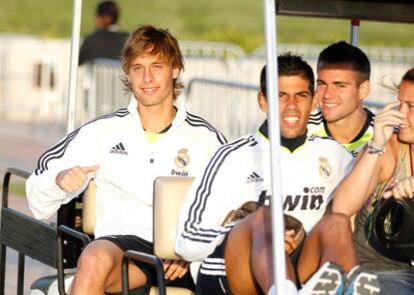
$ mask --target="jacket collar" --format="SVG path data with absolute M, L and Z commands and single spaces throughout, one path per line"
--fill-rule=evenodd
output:
M 180 125 L 185 121 L 186 117 L 186 111 L 184 105 L 184 99 L 178 98 L 174 101 L 174 106 L 176 107 L 177 111 L 171 125 L 171 129 L 175 128 Z M 138 124 L 140 130 L 143 130 L 142 123 L 138 111 L 137 106 L 138 108 L 138 102 L 134 95 L 131 95 L 129 104 L 127 108 L 127 109 L 132 116 L 136 121 Z
M 291 152 L 292 152 L 304 144 L 307 138 L 306 132 L 305 134 L 295 138 L 286 138 L 282 136 L 281 137 L 281 146 L 285 147 L 286 148 Z M 268 132 L 268 126 L 267 121 L 266 119 L 262 125 L 261 125 L 259 129 L 259 133 L 264 136 L 267 140 L 269 139 Z

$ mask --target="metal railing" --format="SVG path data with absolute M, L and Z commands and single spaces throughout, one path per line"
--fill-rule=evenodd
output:
M 240 82 L 201 78 L 195 77 L 188 82 L 185 94 L 186 104 L 189 111 L 201 116 L 212 124 L 219 130 L 230 140 L 255 131 L 264 119 L 266 114 L 260 111 L 257 102 L 257 95 L 259 87 L 256 85 Z
M 255 100 L 253 90 L 243 87 L 239 88 L 236 84 L 253 84 L 258 83 L 260 71 L 265 62 L 263 49 L 259 49 L 250 54 L 246 54 L 241 48 L 234 44 L 222 42 L 204 42 L 182 41 L 180 43 L 184 56 L 186 69 L 181 75 L 181 80 L 186 86 L 192 89 L 185 92 L 195 113 L 200 108 L 197 104 L 203 105 L 203 115 L 207 118 L 214 116 L 214 112 L 223 112 L 212 107 L 214 105 L 222 105 L 227 96 L 249 97 L 251 101 Z M 77 106 L 77 126 L 94 117 L 110 112 L 127 105 L 128 99 L 124 92 L 120 78 L 123 74 L 118 61 L 99 59 L 93 64 L 80 68 L 80 79 Z M 30 80 L 30 71 L 22 76 L 11 76 L 5 67 L 2 71 L 2 79 L 0 95 L 0 111 L 2 118 L 35 122 L 51 120 L 58 120 L 65 121 L 63 111 L 67 98 L 65 93 L 58 91 L 54 93 L 42 93 L 42 89 L 26 90 L 32 94 L 30 100 L 16 99 L 27 96 L 21 94 L 22 89 L 26 89 L 30 83 L 6 88 L 10 81 L 25 81 Z M 390 86 L 398 83 L 402 75 L 406 70 L 414 65 L 414 51 L 404 48 L 362 47 L 371 60 L 372 65 L 371 86 L 370 96 L 365 100 L 373 103 L 389 101 L 395 99 L 396 94 L 383 87 L 383 84 Z M 315 45 L 279 44 L 279 52 L 290 51 L 301 54 L 315 68 L 317 57 L 323 46 Z M 64 63 L 54 63 L 55 80 L 64 83 L 66 78 L 59 74 L 64 72 Z M 228 99 L 239 109 L 246 103 Z M 223 83 L 207 84 L 199 79 L 222 81 Z M 226 87 L 222 84 L 234 83 L 233 88 Z M 236 119 L 240 121 L 239 114 L 235 111 Z M 258 110 L 255 108 L 246 110 L 249 112 Z M 211 101 L 210 105 L 202 99 Z M 243 117 L 239 123 L 243 124 Z M 227 113 L 226 116 L 234 116 Z
M 257 93 L 259 89 L 258 85 L 249 83 L 230 80 L 215 79 L 200 77 L 193 77 L 186 82 L 184 95 L 187 108 L 189 111 L 201 116 L 212 124 L 222 132 L 229 139 L 233 139 L 245 134 L 253 132 L 261 123 L 265 118 L 266 114 L 260 111 L 257 102 Z M 83 92 L 85 96 L 83 99 L 84 107 L 83 111 L 78 114 L 83 114 L 82 121 L 84 122 L 98 116 L 115 110 L 126 105 L 128 101 L 124 91 L 120 78 L 122 74 L 119 63 L 113 61 L 103 60 L 99 60 L 96 63 L 89 65 L 84 73 L 85 84 Z M 384 102 L 366 99 L 365 105 L 376 110 L 383 107 Z
M 85 122 L 100 115 L 112 112 L 119 108 L 123 107 L 128 103 L 121 80 L 123 74 L 119 60 L 103 59 L 97 59 L 92 63 L 88 63 L 83 67 L 82 76 L 81 92 L 79 96 L 78 105 L 80 104 L 80 110 L 78 107 L 78 121 Z
M 224 59 L 239 59 L 243 58 L 246 54 L 243 49 L 239 46 L 233 43 L 225 42 L 220 42 L 198 41 L 181 41 L 180 46 L 183 56 L 188 57 L 212 57 Z

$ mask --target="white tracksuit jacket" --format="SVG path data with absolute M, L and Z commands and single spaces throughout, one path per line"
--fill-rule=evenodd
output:
M 269 142 L 263 129 L 264 124 L 257 133 L 245 136 L 220 147 L 212 157 L 203 174 L 196 178 L 187 196 L 180 213 L 176 245 L 176 252 L 189 261 L 201 261 L 210 254 L 223 239 L 225 234 L 232 229 L 232 224 L 225 226 L 221 225 L 228 213 L 248 201 L 264 201 L 271 195 L 270 178 L 270 165 Z M 332 198 L 331 194 L 336 186 L 349 171 L 352 165 L 353 157 L 345 148 L 332 139 L 325 137 L 303 137 L 304 142 L 292 152 L 285 147 L 281 147 L 281 178 L 284 212 L 297 218 L 302 222 L 306 231 L 310 231 L 317 221 L 322 218 L 328 203 Z
M 367 118 L 362 128 L 355 138 L 350 143 L 342 144 L 348 151 L 352 153 L 354 157 L 363 149 L 366 143 L 372 139 L 374 132 L 374 124 L 375 114 L 367 108 L 363 108 L 367 114 Z M 312 112 L 309 118 L 307 126 L 308 135 L 314 135 L 324 137 L 328 136 L 332 137 L 327 127 L 327 123 L 320 109 L 316 109 L 316 110 Z
M 56 185 L 55 180 L 59 172 L 77 165 L 86 166 L 99 165 L 97 172 L 88 177 L 94 178 L 97 186 L 96 205 L 96 224 L 95 237 L 116 234 L 124 234 L 135 235 L 152 242 L 152 220 L 153 180 L 159 176 L 195 176 L 202 171 L 204 165 L 216 148 L 226 141 L 223 135 L 202 118 L 186 112 L 182 106 L 177 105 L 177 112 L 170 128 L 154 143 L 149 143 L 145 135 L 137 109 L 137 101 L 133 96 L 128 107 L 95 119 L 74 131 L 42 155 L 38 161 L 35 171 L 26 182 L 27 196 L 30 208 L 36 218 L 45 219 L 54 213 L 63 204 L 67 203 L 86 188 L 88 180 L 79 191 L 67 194 Z

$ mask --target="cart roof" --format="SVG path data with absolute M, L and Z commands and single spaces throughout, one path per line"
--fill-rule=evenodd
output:
M 414 0 L 327 0 L 276 0 L 276 13 L 283 15 L 309 16 L 314 17 L 327 17 L 334 18 L 357 19 L 394 22 L 414 23 Z

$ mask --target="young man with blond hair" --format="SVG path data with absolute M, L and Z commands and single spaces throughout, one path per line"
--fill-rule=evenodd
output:
M 128 250 L 135 250 L 152 254 L 152 216 L 153 182 L 156 177 L 173 175 L 196 176 L 202 169 L 201 165 L 219 145 L 225 142 L 225 138 L 207 122 L 201 118 L 185 111 L 181 101 L 176 99 L 180 86 L 177 82 L 180 73 L 184 68 L 182 56 L 177 41 L 168 31 L 148 26 L 140 26 L 130 36 L 124 46 L 121 59 L 123 69 L 126 76 L 124 82 L 126 87 L 132 94 L 128 107 L 107 115 L 101 116 L 78 128 L 42 155 L 34 172 L 27 181 L 26 185 L 29 205 L 36 218 L 48 218 L 62 205 L 79 195 L 93 178 L 96 184 L 96 215 L 95 238 L 83 251 L 79 259 L 77 272 L 71 288 L 71 294 L 91 294 L 116 293 L 121 291 L 121 263 L 124 252 Z M 188 263 L 181 261 L 165 261 L 166 277 L 170 284 L 192 288 L 193 283 L 187 271 Z M 130 286 L 134 288 L 143 287 L 148 291 L 149 285 L 156 283 L 154 268 L 141 263 L 129 264 L 130 271 Z

